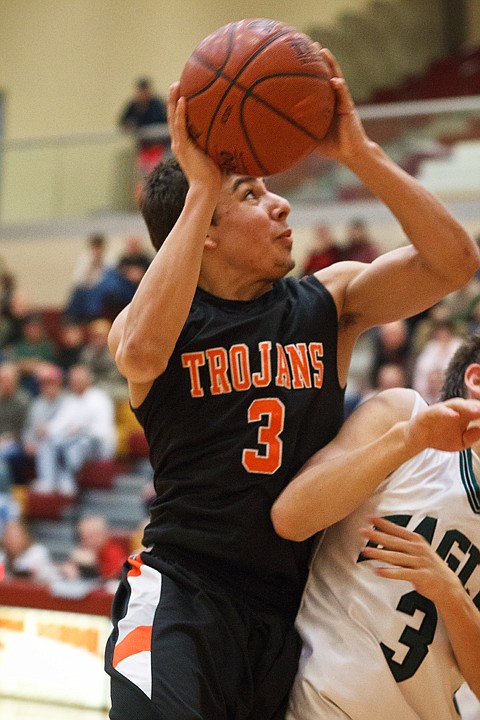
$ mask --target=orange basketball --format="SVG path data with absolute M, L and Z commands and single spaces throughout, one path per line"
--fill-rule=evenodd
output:
M 200 43 L 186 63 L 180 78 L 180 94 L 186 98 L 189 132 L 200 147 L 206 152 L 226 171 L 254 176 L 266 176 L 284 171 L 312 152 L 327 132 L 334 112 L 335 97 L 329 82 L 330 70 L 313 41 L 308 36 L 281 22 L 259 18 L 233 22 L 218 29 Z

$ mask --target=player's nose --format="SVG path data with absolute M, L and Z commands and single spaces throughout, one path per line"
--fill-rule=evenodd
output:
M 287 199 L 281 196 L 277 195 L 273 193 L 269 193 L 270 197 L 272 215 L 277 219 L 285 219 L 289 214 L 291 210 L 291 206 Z

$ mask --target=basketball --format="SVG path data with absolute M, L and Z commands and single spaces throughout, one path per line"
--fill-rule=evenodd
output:
M 284 171 L 312 152 L 327 132 L 334 112 L 335 98 L 330 83 L 330 68 L 311 39 L 306 35 L 281 22 L 259 18 L 233 22 L 218 29 L 200 43 L 187 61 L 180 77 L 180 95 L 186 98 L 188 130 L 195 142 L 227 172 L 252 176 L 267 176 Z

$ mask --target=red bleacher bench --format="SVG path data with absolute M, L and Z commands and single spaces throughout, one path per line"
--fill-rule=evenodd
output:
M 130 457 L 135 458 L 149 458 L 149 449 L 147 441 L 143 430 L 134 430 L 129 433 L 128 440 L 128 450 Z
M 80 489 L 89 488 L 111 488 L 117 475 L 124 469 L 123 465 L 114 459 L 99 459 L 86 462 L 77 475 L 77 483 Z
M 37 493 L 33 489 L 29 489 L 26 497 L 25 508 L 25 514 L 28 519 L 33 520 L 37 519 L 54 520 L 60 520 L 66 509 L 74 505 L 77 500 L 73 497 L 68 497 L 55 493 Z

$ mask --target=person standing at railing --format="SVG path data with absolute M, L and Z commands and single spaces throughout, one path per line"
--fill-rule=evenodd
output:
M 167 145 L 166 138 L 161 137 L 154 126 L 165 124 L 167 120 L 166 104 L 164 100 L 153 92 L 151 81 L 147 78 L 140 78 L 136 83 L 136 88 L 134 96 L 127 104 L 120 115 L 119 124 L 123 131 L 135 134 L 137 141 L 136 170 L 136 179 L 134 197 L 138 202 L 145 178 L 164 156 Z

